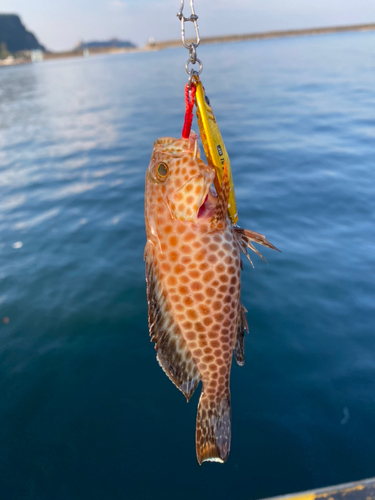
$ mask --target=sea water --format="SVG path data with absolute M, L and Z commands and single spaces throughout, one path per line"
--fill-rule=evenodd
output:
M 250 333 L 246 338 L 246 366 L 233 365 L 231 382 L 232 400 L 232 450 L 226 465 L 205 463 L 199 468 L 195 456 L 195 419 L 199 388 L 189 404 L 159 368 L 148 334 L 143 252 L 145 241 L 143 206 L 144 178 L 155 138 L 180 135 L 183 123 L 186 50 L 182 49 L 70 59 L 0 69 L 0 496 L 5 499 L 67 500 L 98 499 L 228 500 L 242 498 L 255 499 L 375 476 L 375 33 L 355 33 L 202 46 L 198 54 L 204 65 L 202 77 L 231 159 L 241 226 L 263 233 L 282 253 L 262 249 L 268 265 L 254 255 L 255 270 L 244 261 L 241 296 L 248 311 Z

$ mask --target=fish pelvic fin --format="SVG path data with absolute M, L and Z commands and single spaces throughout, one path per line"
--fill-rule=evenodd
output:
M 228 173 L 226 164 L 224 161 L 222 177 L 221 183 L 219 188 L 215 182 L 215 186 L 217 191 L 218 197 L 214 215 L 213 220 L 214 225 L 218 225 L 227 219 L 228 208 L 228 204 L 230 189 L 230 185 Z
M 158 277 L 157 268 L 154 264 L 153 259 L 152 250 L 146 246 L 145 254 L 148 307 L 148 318 L 151 341 L 155 342 L 155 348 L 157 352 L 157 359 L 164 372 L 175 385 L 185 396 L 188 402 L 200 381 L 200 374 L 180 330 L 171 313 L 167 298 L 164 295 L 162 286 Z
M 203 389 L 200 398 L 198 408 L 196 424 L 196 452 L 199 465 L 206 461 L 210 461 L 224 463 L 227 459 L 230 451 L 231 435 L 231 415 L 230 394 L 228 388 L 228 393 L 221 399 L 213 399 L 208 397 Z
M 240 251 L 244 253 L 250 262 L 253 267 L 254 267 L 253 263 L 248 253 L 247 249 L 249 248 L 253 251 L 259 256 L 267 263 L 266 259 L 263 256 L 254 246 L 251 242 L 254 242 L 261 245 L 274 250 L 280 252 L 276 247 L 267 240 L 265 236 L 261 234 L 251 230 L 243 229 L 239 227 L 235 227 L 234 230 L 237 243 L 239 247 Z
M 239 366 L 243 366 L 245 362 L 245 332 L 249 333 L 249 329 L 246 314 L 247 310 L 240 302 L 239 312 L 238 314 L 236 339 L 234 347 L 234 356 L 236 361 Z

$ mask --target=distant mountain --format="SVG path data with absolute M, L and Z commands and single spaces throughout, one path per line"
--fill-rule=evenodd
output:
M 134 48 L 137 46 L 132 43 L 133 42 L 120 40 L 116 38 L 114 38 L 107 41 L 101 41 L 81 42 L 73 49 L 76 50 L 90 49 L 99 48 L 108 48 L 112 47 L 119 48 Z
M 23 50 L 32 50 L 36 49 L 45 50 L 44 46 L 41 45 L 33 34 L 27 31 L 21 22 L 20 17 L 14 14 L 0 14 L 0 44 L 5 43 L 6 47 L 9 52 L 15 52 Z

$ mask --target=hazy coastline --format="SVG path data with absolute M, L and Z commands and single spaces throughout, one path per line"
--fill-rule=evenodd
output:
M 211 44 L 230 43 L 253 40 L 261 40 L 290 37 L 321 35 L 336 33 L 354 32 L 361 31 L 375 31 L 375 22 L 368 24 L 352 25 L 329 27 L 313 28 L 293 30 L 283 30 L 254 33 L 216 36 L 201 38 L 201 44 Z M 82 57 L 106 54 L 116 54 L 132 52 L 157 51 L 180 46 L 181 39 L 169 40 L 149 43 L 142 47 L 116 48 L 118 47 L 98 47 L 90 49 L 76 50 L 57 52 L 47 51 L 42 53 L 41 60 L 47 60 L 76 57 Z M 23 58 L 4 60 L 0 61 L 0 66 L 7 66 L 32 62 L 32 58 L 27 56 Z M 189 43 L 194 40 L 186 40 Z

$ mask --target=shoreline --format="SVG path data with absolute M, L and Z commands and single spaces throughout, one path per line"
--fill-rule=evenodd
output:
M 293 30 L 283 30 L 244 34 L 227 35 L 207 37 L 201 38 L 201 44 L 208 44 L 231 43 L 253 40 L 262 40 L 303 36 L 309 36 L 341 33 L 371 31 L 375 31 L 375 22 L 369 24 L 351 25 L 331 27 L 312 28 Z M 177 39 L 151 43 L 143 47 L 127 48 L 98 48 L 87 50 L 68 51 L 58 52 L 43 52 L 41 58 L 38 62 L 50 60 L 81 57 L 89 57 L 97 55 L 157 51 L 181 46 L 181 39 Z M 31 63 L 31 54 L 29 58 L 19 58 L 0 60 L 0 67 Z M 195 39 L 187 39 L 187 43 L 193 42 Z
M 230 43 L 251 40 L 261 40 L 292 37 L 320 35 L 338 33 L 366 31 L 375 31 L 375 23 L 368 23 L 370 24 L 350 25 L 331 27 L 312 28 L 293 30 L 280 30 L 255 33 L 231 35 L 226 35 L 201 38 L 201 44 Z M 181 39 L 168 41 L 156 42 L 153 47 L 160 49 L 178 46 L 181 44 Z M 192 39 L 187 39 L 187 44 L 195 40 Z

